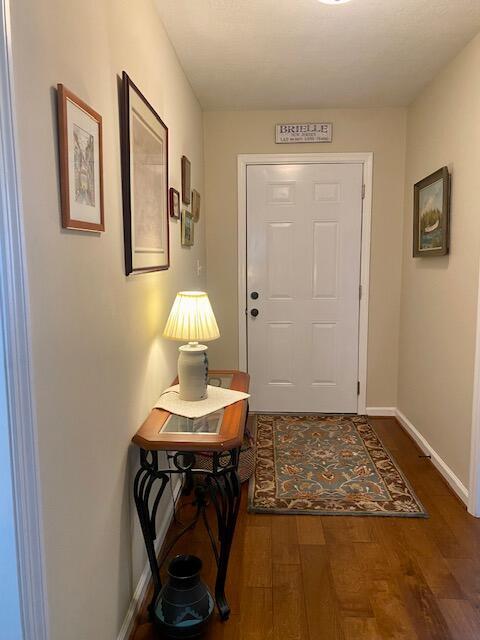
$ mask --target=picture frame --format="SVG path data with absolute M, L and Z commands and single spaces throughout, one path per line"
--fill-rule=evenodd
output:
M 181 161 L 181 170 L 182 192 L 182 202 L 187 205 L 189 205 L 191 201 L 191 165 L 190 161 L 186 156 L 182 156 Z
M 182 209 L 181 226 L 181 242 L 182 246 L 187 247 L 194 245 L 194 223 L 193 218 L 191 214 L 187 209 Z
M 193 189 L 191 199 L 191 209 L 192 215 L 194 222 L 198 222 L 200 215 L 200 209 L 201 199 L 200 194 L 197 190 Z
M 169 209 L 170 217 L 177 219 L 179 219 L 181 214 L 180 194 L 177 190 L 170 186 L 169 193 Z
M 450 202 L 451 180 L 448 168 L 445 166 L 418 182 L 414 186 L 413 244 L 413 257 L 425 257 L 444 256 L 449 253 L 450 246 Z
M 125 267 L 126 275 L 136 272 L 148 272 L 166 270 L 170 265 L 168 193 L 168 128 L 153 107 L 124 70 L 122 78 L 121 112 L 121 144 Z
M 62 228 L 92 232 L 101 232 L 105 231 L 104 214 L 102 126 L 102 117 L 82 100 L 62 84 L 57 85 L 59 165 L 60 170 L 61 218 Z

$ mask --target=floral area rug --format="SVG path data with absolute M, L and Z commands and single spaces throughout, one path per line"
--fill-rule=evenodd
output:
M 337 515 L 427 517 L 427 514 L 400 470 L 365 417 L 348 415 L 262 415 L 256 416 L 256 451 L 255 472 L 251 480 L 249 495 L 249 511 L 262 513 Z

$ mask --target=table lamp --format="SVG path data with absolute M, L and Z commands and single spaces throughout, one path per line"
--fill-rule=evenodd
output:
M 198 341 L 211 341 L 220 337 L 219 330 L 207 293 L 198 291 L 185 291 L 178 293 L 172 307 L 163 333 L 164 337 L 175 340 L 189 340 L 188 344 L 179 347 L 178 371 L 179 387 L 179 396 L 181 400 L 194 401 L 205 399 L 207 395 L 208 365 L 207 351 L 208 347 Z

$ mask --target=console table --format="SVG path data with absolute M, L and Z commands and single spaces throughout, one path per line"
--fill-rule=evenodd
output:
M 131 441 L 140 448 L 140 468 L 136 475 L 134 483 L 134 498 L 141 526 L 153 580 L 154 592 L 149 608 L 150 614 L 154 616 L 156 602 L 161 589 L 160 564 L 155 553 L 156 525 L 156 515 L 161 498 L 171 478 L 182 473 L 185 477 L 187 491 L 195 491 L 196 514 L 194 520 L 179 533 L 169 546 L 163 557 L 169 553 L 176 542 L 201 519 L 207 528 L 217 566 L 217 573 L 215 585 L 215 598 L 221 619 L 226 620 L 231 612 L 225 596 L 225 583 L 229 558 L 240 502 L 240 484 L 238 474 L 238 465 L 248 411 L 248 400 L 242 400 L 202 418 L 191 419 L 171 414 L 164 410 L 154 408 Z M 221 370 L 209 372 L 209 384 L 248 393 L 249 375 L 243 372 Z M 217 528 L 216 537 L 211 530 L 205 512 L 208 501 L 212 503 L 216 512 Z M 211 460 L 211 469 L 199 468 L 196 458 L 202 454 L 208 454 Z M 165 452 L 167 464 L 162 466 L 163 455 L 159 461 L 159 451 Z

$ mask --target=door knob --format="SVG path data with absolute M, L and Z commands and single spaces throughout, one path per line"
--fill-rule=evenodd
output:
M 255 308 L 253 308 L 250 312 L 251 316 L 256 317 L 259 315 L 259 310 Z
M 251 299 L 255 300 L 258 299 L 259 296 L 258 292 L 254 291 L 250 294 Z

